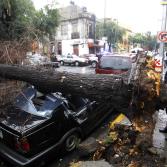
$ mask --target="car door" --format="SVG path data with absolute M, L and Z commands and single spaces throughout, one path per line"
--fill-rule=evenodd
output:
M 65 63 L 71 63 L 72 61 L 72 56 L 71 55 L 67 55 L 67 57 L 65 59 Z
M 62 104 L 56 109 L 55 110 L 53 114 L 52 120 L 54 123 L 54 125 L 52 131 L 51 131 L 47 134 L 49 135 L 55 140 L 53 141 L 58 141 L 63 137 L 65 133 L 71 129 L 71 123 L 69 121 L 69 115 L 68 117 L 66 106 L 65 108 L 63 104 Z
M 77 112 L 76 113 L 74 116 L 75 121 L 77 122 L 83 131 L 85 134 L 87 129 L 88 130 L 88 132 L 91 124 L 92 119 L 90 119 L 90 117 L 87 106 L 86 106 L 84 107 Z
M 98 104 L 97 102 L 93 101 L 91 102 L 89 102 L 86 106 L 81 109 L 80 110 L 75 116 L 76 121 L 79 123 L 82 129 L 86 136 L 86 134 L 87 134 L 103 121 L 105 117 L 110 114 L 113 109 L 109 106 L 111 105 L 103 104 Z
M 38 143 L 38 147 L 41 151 L 44 148 L 48 147 L 50 145 L 56 144 L 60 139 L 62 135 L 61 131 L 62 123 L 64 120 L 63 112 L 63 108 L 60 106 L 54 110 L 53 113 L 52 117 L 46 122 L 41 126 L 40 130 L 36 133 L 34 140 L 38 140 L 36 142 Z M 40 138 L 37 138 L 37 136 L 40 136 Z

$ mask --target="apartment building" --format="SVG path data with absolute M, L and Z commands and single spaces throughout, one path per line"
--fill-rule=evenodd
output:
M 96 18 L 94 14 L 87 12 L 87 9 L 84 7 L 80 7 L 71 2 L 69 6 L 62 8 L 58 9 L 61 17 L 60 22 L 59 28 L 58 26 L 56 37 L 55 36 L 56 43 L 56 47 L 55 49 L 57 54 L 59 54 L 64 55 L 69 53 L 72 54 L 81 55 L 85 54 L 94 53 L 95 47 L 94 41 L 95 39 L 95 30 Z

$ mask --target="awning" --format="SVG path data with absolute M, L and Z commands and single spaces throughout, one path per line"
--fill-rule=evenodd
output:
M 88 42 L 88 46 L 89 48 L 98 47 L 99 48 L 104 47 L 104 46 L 96 44 L 92 42 Z

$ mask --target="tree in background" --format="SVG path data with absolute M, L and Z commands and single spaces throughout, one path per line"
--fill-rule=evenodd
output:
M 36 37 L 40 39 L 44 37 L 45 36 L 51 37 L 55 32 L 58 25 L 58 10 L 56 9 L 52 9 L 47 6 L 39 11 L 35 10 L 35 8 L 32 1 L 30 0 L 1 0 L 0 3 L 1 14 L 2 12 L 7 10 L 10 15 L 10 19 L 5 18 L 2 13 L 1 21 L 0 22 L 0 32 L 1 32 L 0 36 L 0 40 L 18 40 L 25 34 L 30 34 L 28 36 L 33 39 L 33 38 L 37 38 Z
M 111 46 L 116 47 L 116 46 L 118 42 L 122 42 L 123 38 L 123 36 L 125 33 L 125 29 L 122 27 L 118 25 L 119 24 L 114 21 L 110 21 L 104 20 L 104 23 L 101 22 L 97 23 L 96 28 L 96 38 L 99 39 L 103 37 L 107 37 L 107 42 L 109 47 L 109 51 L 111 51 Z
M 152 50 L 156 50 L 158 48 L 157 39 L 156 35 L 152 35 L 151 32 L 147 32 L 145 35 L 145 41 L 144 46 L 145 44 L 146 49 L 151 51 Z
M 133 47 L 137 47 L 137 45 L 140 45 L 141 47 L 146 49 L 147 50 L 152 50 L 157 48 L 156 36 L 151 34 L 151 32 L 146 32 L 145 34 L 139 33 L 137 33 L 132 36 L 133 35 L 129 36 L 129 43 L 133 45 Z
M 41 11 L 36 11 L 36 13 L 35 17 L 33 21 L 34 21 L 34 25 L 37 30 L 38 30 L 38 34 L 42 39 L 46 36 L 48 36 L 50 40 L 52 40 L 56 32 L 56 28 L 58 25 L 59 21 L 59 17 L 58 10 L 56 9 L 50 9 L 49 6 L 45 6 L 45 8 L 40 10 Z
M 27 28 L 33 26 L 33 20 L 35 13 L 35 9 L 33 5 L 32 1 L 28 0 L 3 0 L 1 1 L 0 2 L 0 9 L 4 10 L 8 10 L 10 13 L 10 19 L 8 20 L 6 20 L 2 18 L 2 20 L 0 23 L 0 32 L 1 30 L 0 39 L 3 40 L 18 40 L 22 35 L 24 33 L 29 29 Z

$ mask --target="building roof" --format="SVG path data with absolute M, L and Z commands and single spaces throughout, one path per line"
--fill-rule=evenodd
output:
M 96 17 L 91 13 L 87 12 L 87 11 L 86 7 L 80 7 L 74 4 L 72 4 L 66 7 L 60 8 L 59 11 L 61 17 L 61 21 L 75 19 L 77 19 L 81 17 L 85 17 L 88 18 L 93 19 Z M 93 16 L 95 17 L 92 17 Z

